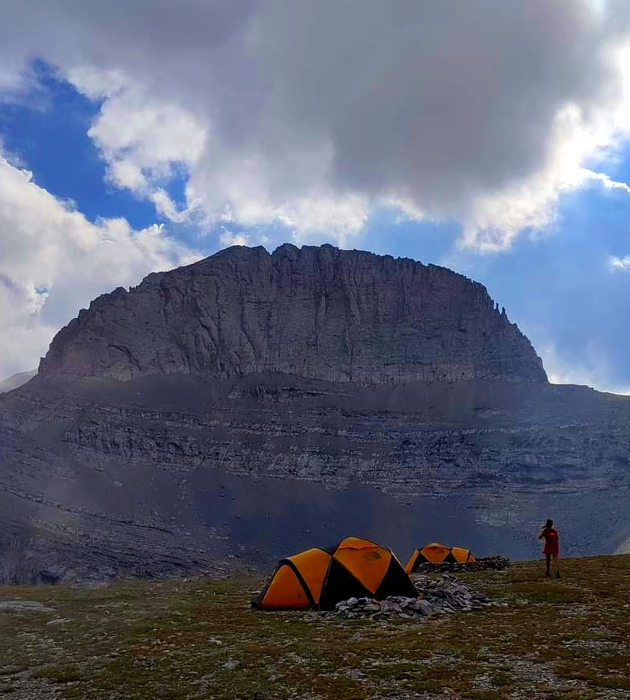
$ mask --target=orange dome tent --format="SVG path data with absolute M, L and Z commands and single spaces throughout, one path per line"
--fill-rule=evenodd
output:
M 427 563 L 438 565 L 444 563 L 471 563 L 475 562 L 475 558 L 470 550 L 460 547 L 451 547 L 438 543 L 432 543 L 420 549 L 415 550 L 405 568 L 406 573 L 411 573 L 417 569 L 420 564 Z
M 361 538 L 349 537 L 331 548 L 312 548 L 280 561 L 274 573 L 265 587 L 253 604 L 257 608 L 265 610 L 295 608 L 304 609 L 310 608 L 333 609 L 337 602 L 353 597 L 367 597 L 381 599 L 391 595 L 417 597 L 417 591 L 396 556 L 387 548 Z
M 473 563 L 476 561 L 471 551 L 467 549 L 459 547 L 453 547 L 451 550 L 451 554 L 454 559 L 456 563 Z

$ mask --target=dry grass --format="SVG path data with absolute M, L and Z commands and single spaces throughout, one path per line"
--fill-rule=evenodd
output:
M 343 699 L 460 697 L 475 700 L 501 700 L 509 698 L 578 700 L 630 698 L 630 556 L 565 560 L 562 580 L 544 580 L 540 563 L 518 564 L 509 572 L 466 575 L 470 584 L 510 603 L 508 607 L 486 609 L 423 623 L 400 621 L 385 623 L 312 618 L 300 613 L 261 613 L 250 610 L 249 599 L 261 582 L 247 578 L 216 583 L 199 580 L 157 582 L 123 582 L 97 589 L 54 587 L 0 588 L 0 599 L 35 599 L 53 610 L 46 612 L 0 613 L 0 697 L 9 700 L 45 698 L 131 698 L 236 698 L 266 700 L 281 698 Z

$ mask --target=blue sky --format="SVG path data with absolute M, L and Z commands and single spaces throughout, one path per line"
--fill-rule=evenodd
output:
M 31 34 L 7 33 L 0 56 L 0 187 L 0 319 L 9 331 L 0 342 L 0 376 L 34 367 L 53 334 L 96 295 L 119 285 L 135 284 L 152 269 L 165 269 L 210 254 L 229 244 L 331 243 L 444 265 L 481 282 L 533 342 L 553 380 L 588 384 L 604 390 L 630 391 L 630 145 L 630 79 L 629 74 L 630 20 L 615 2 L 603 2 L 595 14 L 591 0 L 578 0 L 573 8 L 553 8 L 533 0 L 526 18 L 498 3 L 491 16 L 486 4 L 473 0 L 471 14 L 452 10 L 445 46 L 460 21 L 470 44 L 441 64 L 407 38 L 410 18 L 420 12 L 428 46 L 445 25 L 430 2 L 407 3 L 399 18 L 381 14 L 380 4 L 369 0 L 364 17 L 397 52 L 374 55 L 352 17 L 331 5 L 314 17 L 306 5 L 255 0 L 232 14 L 183 15 L 162 20 L 156 3 L 149 26 L 138 19 L 152 3 L 130 3 L 139 22 L 129 24 L 115 8 L 103 24 L 100 4 L 87 0 L 79 12 L 73 3 L 58 0 L 50 6 L 36 0 L 27 20 L 39 26 L 39 45 L 29 45 Z M 244 51 L 240 43 L 252 23 L 271 42 Z M 563 54 L 581 38 L 598 36 L 585 60 Z M 568 43 L 546 33 L 547 14 L 556 12 L 553 22 L 572 38 Z M 488 80 L 487 55 L 499 56 L 504 70 Z M 531 20 L 531 39 L 515 42 L 511 32 Z M 279 7 L 288 31 L 275 37 Z M 348 46 L 365 57 L 348 63 Z M 215 30 L 215 39 L 196 26 L 205 24 Z M 72 32 L 63 28 L 69 16 L 76 25 Z M 612 71 L 613 47 L 621 57 Z M 320 48 L 316 38 L 329 49 L 313 60 Z M 331 32 L 348 22 L 345 35 Z M 48 11 L 59 16 L 50 26 Z
M 72 201 L 88 219 L 125 217 L 134 228 L 143 228 L 160 220 L 153 205 L 107 182 L 106 165 L 87 132 L 99 113 L 102 101 L 88 99 L 42 61 L 35 61 L 32 66 L 37 81 L 20 100 L 0 103 L 0 131 L 5 149 L 33 173 L 37 184 L 59 198 Z M 171 191 L 181 202 L 184 178 L 179 177 L 169 183 Z
M 607 389 L 630 390 L 630 330 L 624 320 L 630 317 L 630 275 L 610 269 L 611 257 L 622 258 L 630 252 L 630 193 L 621 190 L 611 191 L 596 184 L 561 197 L 555 223 L 544 230 L 530 231 L 520 237 L 508 250 L 490 253 L 460 248 L 461 224 L 401 221 L 397 208 L 375 208 L 360 233 L 345 244 L 381 254 L 409 257 L 428 263 L 442 264 L 485 284 L 494 298 L 508 309 L 509 315 L 527 333 L 546 360 L 549 371 L 561 380 L 590 382 Z M 167 221 L 151 202 L 107 181 L 107 165 L 87 132 L 99 113 L 102 101 L 89 99 L 39 61 L 35 67 L 39 83 L 19 100 L 0 104 L 0 126 L 5 150 L 20 165 L 33 173 L 34 181 L 57 198 L 68 200 L 93 223 L 100 218 L 125 218 L 134 229 L 165 223 L 171 236 L 195 248 L 201 255 L 210 254 L 222 247 L 221 238 L 227 228 L 236 241 L 243 239 L 254 244 L 262 240 L 269 249 L 294 238 L 292 229 L 281 225 L 251 227 L 232 222 L 201 230 L 193 224 L 186 226 Z M 630 149 L 620 151 L 608 173 L 618 181 L 630 174 Z M 168 183 L 167 191 L 180 205 L 184 201 L 185 175 L 177 174 Z M 338 241 L 324 232 L 312 233 L 312 242 Z

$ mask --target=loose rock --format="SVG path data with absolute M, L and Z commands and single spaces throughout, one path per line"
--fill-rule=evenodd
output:
M 369 598 L 353 598 L 337 603 L 332 614 L 345 619 L 370 618 L 378 620 L 397 619 L 413 619 L 418 620 L 491 606 L 503 605 L 498 602 L 489 600 L 487 594 L 473 591 L 453 575 L 445 574 L 437 578 L 422 575 L 413 577 L 418 593 L 418 598 L 410 598 L 399 596 L 391 596 L 381 601 L 376 601 Z
M 433 573 L 491 571 L 489 570 L 499 571 L 508 569 L 511 565 L 510 558 L 500 555 L 495 555 L 482 558 L 478 558 L 475 562 L 465 563 L 455 563 L 447 562 L 440 564 L 423 563 L 419 564 L 415 571 L 416 574 Z
M 41 603 L 36 601 L 20 600 L 6 600 L 4 601 L 0 601 L 0 612 L 52 612 L 52 608 L 46 607 Z

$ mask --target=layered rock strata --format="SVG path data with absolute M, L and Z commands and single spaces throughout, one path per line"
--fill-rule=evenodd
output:
M 612 553 L 630 537 L 630 400 L 580 387 L 551 386 L 530 343 L 494 304 L 483 287 L 443 268 L 337 249 L 283 246 L 271 255 L 260 249 L 233 248 L 189 267 L 149 276 L 138 288 L 102 296 L 57 335 L 36 379 L 0 398 L 0 582 L 78 580 L 205 571 L 217 576 L 240 566 L 271 566 L 281 556 L 356 534 L 392 546 L 404 561 L 416 547 L 437 540 L 469 547 L 479 556 L 497 552 L 521 559 L 538 554 L 537 528 L 550 516 L 561 526 L 563 554 Z

